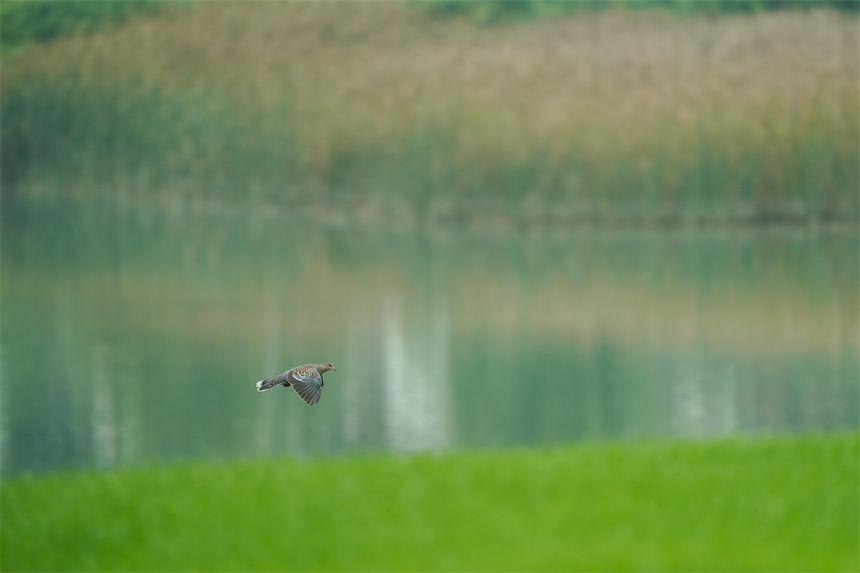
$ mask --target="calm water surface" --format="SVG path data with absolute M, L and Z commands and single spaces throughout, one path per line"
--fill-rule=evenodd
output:
M 183 206 L 163 208 L 17 199 L 4 204 L 2 247 L 2 461 L 5 474 L 76 467 L 104 467 L 194 458 L 327 455 L 371 451 L 414 451 L 537 445 L 591 440 L 829 431 L 858 428 L 858 254 L 856 233 L 767 232 L 489 232 L 449 230 L 401 231 L 327 226 L 262 211 L 195 211 Z M 335 362 L 339 372 L 328 374 L 321 404 L 308 408 L 288 389 L 255 393 L 254 382 L 310 360 Z

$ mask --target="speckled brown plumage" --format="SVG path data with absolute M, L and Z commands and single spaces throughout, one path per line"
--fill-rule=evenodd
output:
M 256 386 L 258 393 L 281 385 L 288 387 L 292 386 L 298 395 L 309 405 L 314 405 L 320 400 L 323 383 L 322 374 L 330 370 L 337 371 L 332 363 L 322 363 L 320 364 L 307 364 L 295 367 L 273 378 L 257 381 Z

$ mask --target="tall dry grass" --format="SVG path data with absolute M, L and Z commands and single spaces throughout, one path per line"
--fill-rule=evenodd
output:
M 203 173 L 231 154 L 242 158 L 225 179 L 224 187 L 265 188 L 267 198 L 339 199 L 379 206 L 403 200 L 405 213 L 428 212 L 451 216 L 473 213 L 476 202 L 490 211 L 512 209 L 538 220 L 584 217 L 635 218 L 642 212 L 668 219 L 684 214 L 707 218 L 805 217 L 855 218 L 858 201 L 858 30 L 856 17 L 827 10 L 681 18 L 668 13 L 612 11 L 513 26 L 482 28 L 460 20 L 436 20 L 399 2 L 297 3 L 213 3 L 95 36 L 64 40 L 7 58 L 3 79 L 4 99 L 29 90 L 44 92 L 60 81 L 65 90 L 98 102 L 97 109 L 128 106 L 114 121 L 139 115 L 142 122 L 158 121 L 159 105 L 175 118 L 198 113 L 203 127 L 185 126 L 159 144 L 166 155 L 190 148 Z M 19 140 L 28 133 L 4 112 L 4 140 Z M 125 94 L 107 93 L 106 86 L 134 78 Z M 159 94 L 136 109 L 140 92 Z M 230 137 L 233 145 L 201 143 Z M 166 186 L 175 168 L 163 165 Z M 263 164 L 252 159 L 272 147 Z M 71 138 L 89 137 L 83 128 Z M 153 162 L 166 163 L 156 152 Z

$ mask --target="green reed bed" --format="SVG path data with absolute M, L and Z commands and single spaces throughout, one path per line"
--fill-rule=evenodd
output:
M 533 450 L 396 457 L 377 456 L 311 461 L 237 461 L 16 478 L 3 483 L 2 564 L 5 571 L 68 570 L 604 570 L 855 570 L 858 566 L 858 439 L 855 434 L 794 438 L 737 438 L 726 441 L 589 445 Z
M 263 183 L 277 185 L 291 170 L 293 140 L 289 132 L 271 130 L 273 109 L 265 119 L 250 112 L 240 115 L 224 97 L 193 87 L 175 89 L 148 84 L 137 78 L 120 78 L 109 84 L 88 81 L 69 69 L 66 74 L 49 84 L 28 81 L 5 91 L 2 105 L 4 186 L 14 191 L 19 183 L 27 181 L 71 195 L 75 190 L 100 194 L 180 194 L 211 195 L 224 199 L 241 199 Z
M 88 83 L 71 72 L 52 83 L 22 82 L 5 88 L 2 106 L 4 192 L 37 189 L 66 194 L 121 194 L 156 197 L 180 196 L 235 201 L 253 200 L 286 204 L 317 204 L 339 212 L 362 208 L 374 218 L 394 214 L 412 219 L 477 220 L 498 218 L 537 223 L 606 221 L 658 223 L 699 222 L 856 220 L 858 204 L 855 134 L 812 115 L 805 124 L 776 140 L 746 132 L 743 125 L 714 134 L 703 126 L 690 142 L 680 135 L 638 146 L 620 142 L 597 151 L 591 149 L 590 133 L 551 141 L 520 152 L 499 147 L 475 152 L 458 146 L 458 138 L 471 127 L 453 122 L 430 122 L 400 135 L 351 135 L 330 143 L 325 163 L 314 160 L 297 111 L 287 102 L 257 113 L 237 97 L 197 86 L 165 88 L 130 79 L 108 85 Z

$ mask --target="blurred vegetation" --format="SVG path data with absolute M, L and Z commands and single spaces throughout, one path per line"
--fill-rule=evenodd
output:
M 104 185 L 116 193 L 145 194 L 168 188 L 172 194 L 196 194 L 204 190 L 213 197 L 237 198 L 266 184 L 280 190 L 286 176 L 291 179 L 290 161 L 295 159 L 292 134 L 281 127 L 291 124 L 288 117 L 278 117 L 276 110 L 268 109 L 265 114 L 246 110 L 237 113 L 236 102 L 202 86 L 176 89 L 121 75 L 112 81 L 83 80 L 72 71 L 48 83 L 34 79 L 4 94 L 1 119 L 8 122 L 2 132 L 4 185 L 13 186 L 21 179 L 36 178 L 47 184 L 58 186 L 70 181 L 80 187 L 94 189 Z
M 570 447 L 542 450 L 391 457 L 367 457 L 322 461 L 246 461 L 20 478 L 2 483 L 3 570 L 430 570 L 700 570 L 837 571 L 858 569 L 858 439 L 857 435 L 800 438 L 736 439 L 707 443 L 650 443 Z
M 98 0 L 76 1 L 50 0 L 6 0 L 0 6 L 0 48 L 5 50 L 23 45 L 48 41 L 62 36 L 92 33 L 103 29 L 117 26 L 134 17 L 155 15 L 178 2 L 161 2 L 149 0 L 132 0 L 114 1 Z
M 825 7 L 856 12 L 860 6 L 860 0 L 710 0 L 706 1 L 684 0 L 580 0 L 570 1 L 548 0 L 433 0 L 428 2 L 417 2 L 418 7 L 437 17 L 467 16 L 473 21 L 484 24 L 540 18 L 552 18 L 571 15 L 579 12 L 622 8 L 640 10 L 667 9 L 681 14 L 755 13 L 769 10 L 786 9 L 810 10 Z M 0 47 L 7 49 L 34 42 L 43 42 L 67 35 L 87 34 L 122 24 L 134 17 L 155 15 L 182 5 L 189 6 L 194 0 L 178 0 L 171 2 L 161 2 L 150 0 L 98 0 L 76 1 L 50 0 L 6 0 L 0 6 Z
M 427 2 L 418 2 L 420 6 L 432 15 L 440 17 L 464 16 L 479 24 L 491 24 L 568 16 L 586 11 L 620 9 L 635 10 L 650 10 L 661 9 L 680 14 L 721 14 L 738 13 L 751 14 L 774 10 L 812 10 L 826 7 L 844 11 L 857 11 L 860 7 L 860 1 L 856 0 L 568 0 L 435 0 Z
M 398 3 L 313 4 L 257 4 L 254 11 L 229 3 L 197 4 L 173 18 L 134 21 L 117 30 L 22 49 L 5 58 L 2 96 L 3 193 L 122 194 L 325 206 L 330 212 L 367 213 L 376 218 L 465 222 L 476 219 L 513 219 L 528 223 L 611 222 L 660 224 L 832 220 L 854 223 L 858 215 L 858 139 L 857 28 L 853 17 L 830 10 L 682 20 L 646 11 L 608 11 L 514 27 L 479 28 L 433 17 Z

